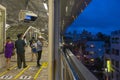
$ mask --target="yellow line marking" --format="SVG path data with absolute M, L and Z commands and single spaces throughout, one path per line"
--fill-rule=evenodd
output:
M 34 80 L 36 80 L 39 74 L 43 68 L 44 64 L 45 66 L 45 61 L 43 64 L 42 62 L 42 65 L 35 75 L 34 78 Z
M 43 66 L 43 68 L 47 68 L 48 64 L 48 62 L 45 62 Z
M 31 66 L 27 66 L 26 68 L 21 71 L 21 72 L 14 77 L 14 79 L 16 79 L 20 76 L 26 71 L 24 70 L 26 70 Z
M 42 69 L 47 67 L 48 63 L 49 62 L 44 62 L 41 67 L 35 75 L 34 78 L 34 80 L 36 80 L 38 76 Z
M 2 76 L 8 72 L 16 67 L 18 65 L 14 65 L 14 66 L 9 69 L 11 70 L 7 70 L 0 74 L 0 76 Z
M 29 62 L 28 61 L 28 65 L 33 66 L 33 67 L 37 64 L 33 62 L 31 62 L 33 63 Z M 46 68 L 48 64 L 48 62 L 41 62 L 46 64 L 43 65 L 45 65 L 44 68 Z

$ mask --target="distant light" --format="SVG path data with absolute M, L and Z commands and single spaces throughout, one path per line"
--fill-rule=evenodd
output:
M 75 19 L 75 16 L 73 14 L 72 18 Z
M 72 45 L 72 43 L 69 44 Z
M 48 9 L 47 4 L 45 3 L 43 3 L 44 6 L 47 11 Z
M 90 61 L 94 62 L 94 59 L 90 59 Z
M 90 47 L 93 48 L 94 46 L 95 45 L 91 44 Z
M 101 49 L 97 49 L 100 51 L 101 51 Z
M 109 60 L 107 60 L 107 71 L 110 72 L 111 72 L 111 61 Z
M 84 55 L 82 56 L 86 57 L 88 56 Z
M 107 72 L 107 68 L 105 68 L 105 72 Z

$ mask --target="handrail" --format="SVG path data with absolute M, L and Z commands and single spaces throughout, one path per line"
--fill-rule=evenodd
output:
M 78 75 L 81 80 L 98 80 L 85 66 L 77 59 L 69 49 L 65 50 L 67 51 L 67 55 L 69 56 L 69 60 L 75 71 Z
M 64 68 L 69 68 L 64 70 L 67 70 L 66 73 L 63 73 L 71 77 L 69 80 L 98 80 L 84 65 L 75 57 L 69 49 L 67 49 L 65 54 L 61 49 L 61 54 L 62 52 L 61 57 L 62 57 L 61 60 L 62 58 L 62 63 L 65 63 L 63 64 Z M 63 79 L 64 80 L 67 78 Z M 66 77 L 65 75 L 64 77 Z M 62 76 L 62 73 L 61 74 Z
M 62 74 L 65 74 L 62 80 L 66 80 L 67 78 L 66 77 L 69 76 L 70 79 L 69 80 L 75 80 L 74 74 L 71 68 L 70 64 L 65 56 L 65 54 L 61 51 L 62 54 L 61 54 L 61 58 L 64 66 L 64 70 L 65 70 L 65 72 L 63 72 Z M 65 73 L 65 72 L 67 72 Z M 67 70 L 67 71 L 66 70 Z M 67 74 L 66 74 L 67 73 Z
M 70 72 L 72 77 L 73 77 L 74 80 L 74 75 L 71 69 L 70 65 L 68 61 L 65 57 L 62 57 L 66 64 L 66 66 Z

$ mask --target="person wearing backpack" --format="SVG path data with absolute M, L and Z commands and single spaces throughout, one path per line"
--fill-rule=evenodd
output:
M 38 37 L 37 46 L 37 51 L 38 55 L 37 56 L 37 66 L 40 67 L 41 66 L 40 62 L 42 51 L 43 43 L 42 45 L 42 40 L 43 40 L 41 36 Z

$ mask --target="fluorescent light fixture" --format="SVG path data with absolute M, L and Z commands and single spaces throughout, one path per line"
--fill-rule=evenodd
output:
M 47 11 L 48 9 L 47 4 L 45 3 L 43 3 L 44 6 Z

